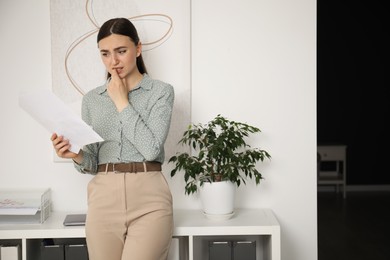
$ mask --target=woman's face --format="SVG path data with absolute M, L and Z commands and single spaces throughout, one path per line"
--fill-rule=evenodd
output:
M 127 36 L 115 34 L 113 34 L 105 38 L 104 38 L 98 42 L 98 47 L 100 51 L 102 60 L 105 66 L 107 71 L 112 75 L 112 71 L 116 70 L 120 78 L 126 78 L 134 74 L 134 72 L 139 73 L 136 63 L 136 59 L 141 53 L 141 46 L 140 42 L 137 46 L 130 40 L 131 39 Z

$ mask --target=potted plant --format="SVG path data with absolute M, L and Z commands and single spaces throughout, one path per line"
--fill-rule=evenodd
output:
M 181 171 L 184 173 L 185 187 L 185 194 L 189 195 L 195 193 L 200 190 L 202 200 L 202 192 L 206 186 L 213 186 L 217 187 L 218 184 L 223 184 L 234 188 L 239 187 L 241 183 L 246 184 L 247 179 L 254 179 L 257 186 L 261 182 L 263 176 L 256 167 L 257 162 L 262 162 L 266 159 L 271 159 L 270 154 L 265 150 L 258 148 L 253 148 L 245 141 L 249 135 L 261 132 L 259 128 L 240 122 L 230 120 L 218 114 L 215 118 L 206 124 L 190 124 L 187 130 L 184 132 L 179 144 L 189 146 L 194 151 L 190 154 L 186 152 L 178 153 L 170 158 L 167 163 L 173 163 L 174 167 L 171 171 L 171 178 Z M 214 211 L 210 214 L 229 214 L 233 213 L 231 209 L 227 209 L 217 212 L 214 206 L 210 206 Z M 216 204 L 223 204 L 227 195 L 225 192 Z M 206 195 L 207 201 L 209 202 L 218 195 Z M 206 209 L 204 213 L 208 214 Z M 205 207 L 204 202 L 201 203 Z

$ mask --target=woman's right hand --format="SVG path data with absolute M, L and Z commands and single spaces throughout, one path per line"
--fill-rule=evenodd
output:
M 116 106 L 118 111 L 119 112 L 120 112 L 126 107 L 129 105 L 128 94 L 129 91 L 126 85 L 126 81 L 125 80 L 120 78 L 118 73 L 116 69 L 111 70 L 111 80 L 107 88 L 109 96 Z
M 64 137 L 63 136 L 59 136 L 55 133 L 53 133 L 51 137 L 51 140 L 54 148 L 58 157 L 63 158 L 75 159 L 80 153 L 77 154 L 69 150 L 71 146 L 69 142 L 69 140 L 64 139 Z

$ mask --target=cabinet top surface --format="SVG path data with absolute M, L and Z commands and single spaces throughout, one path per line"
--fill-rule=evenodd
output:
M 175 222 L 175 233 L 182 235 L 186 234 L 197 235 L 202 235 L 247 234 L 270 234 L 275 232 L 279 232 L 280 228 L 279 224 L 274 214 L 271 209 L 237 209 L 232 217 L 226 220 L 212 220 L 207 218 L 203 214 L 201 210 L 195 209 L 197 210 L 175 210 L 174 222 Z
M 207 218 L 203 214 L 199 209 L 192 210 L 184 209 L 174 209 L 174 236 L 202 235 L 247 234 L 272 234 L 275 232 L 280 232 L 280 226 L 272 210 L 268 209 L 237 209 L 232 217 L 227 220 L 211 220 Z M 60 212 L 53 212 L 49 218 L 42 224 L 22 224 L 18 225 L 4 224 L 0 224 L 0 239 L 19 238 L 61 237 L 85 237 L 85 226 L 67 227 L 63 226 L 63 220 L 68 213 Z
M 238 208 L 240 209 L 236 209 L 233 215 L 230 219 L 224 220 L 215 220 L 209 219 L 203 214 L 201 210 L 197 209 L 190 210 L 184 209 L 182 210 L 178 209 L 174 211 L 174 216 L 175 226 L 182 227 L 213 227 L 220 226 L 224 227 L 243 226 L 278 226 L 279 224 L 275 217 L 273 213 L 270 209 L 242 209 Z
M 347 147 L 347 145 L 341 144 L 319 144 L 318 143 L 317 148 L 324 149 L 329 148 L 336 149 L 334 148 L 342 149 L 346 149 Z

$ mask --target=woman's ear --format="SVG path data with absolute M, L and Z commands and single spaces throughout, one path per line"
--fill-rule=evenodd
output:
M 143 43 L 139 42 L 136 48 L 137 52 L 137 57 L 139 57 L 141 55 L 142 51 L 142 44 Z

